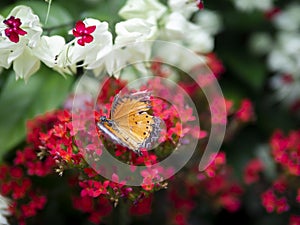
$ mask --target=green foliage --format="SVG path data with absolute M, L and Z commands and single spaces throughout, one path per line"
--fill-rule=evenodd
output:
M 0 141 L 1 145 L 0 150 L 0 159 L 2 160 L 3 155 L 14 147 L 24 139 L 26 130 L 25 126 L 27 120 L 32 118 L 37 115 L 58 108 L 66 98 L 66 97 L 70 90 L 70 87 L 73 81 L 72 77 L 63 78 L 63 77 L 52 70 L 45 67 L 42 67 L 25 85 L 24 80 L 15 81 L 15 73 L 11 72 L 0 95 L 0 107 L 1 105 L 0 116 L 1 120 L 0 127 Z

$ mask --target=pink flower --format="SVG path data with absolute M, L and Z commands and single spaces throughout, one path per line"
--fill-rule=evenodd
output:
M 78 21 L 75 26 L 75 27 L 72 31 L 74 36 L 78 38 L 77 43 L 82 46 L 85 46 L 86 43 L 91 43 L 93 40 L 94 39 L 92 35 L 91 34 L 95 31 L 96 27 L 95 25 L 93 26 L 86 27 L 86 25 L 82 22 L 84 21 Z
M 156 169 L 149 169 L 141 171 L 141 175 L 144 177 L 143 182 L 141 185 L 143 189 L 149 191 L 153 189 L 154 187 L 155 182 L 157 181 L 160 176 L 158 175 L 159 171 Z
M 4 24 L 7 25 L 8 28 L 5 29 L 5 34 L 12 42 L 17 43 L 19 42 L 19 35 L 23 36 L 28 33 L 27 32 L 20 28 L 20 27 L 22 23 L 20 19 L 13 16 L 12 16 L 6 20 L 3 21 Z

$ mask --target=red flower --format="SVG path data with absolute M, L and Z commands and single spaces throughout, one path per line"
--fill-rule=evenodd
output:
M 248 122 L 254 119 L 254 112 L 252 102 L 248 99 L 244 99 L 241 103 L 240 107 L 234 116 L 238 119 L 243 122 Z
M 268 190 L 261 195 L 262 203 L 262 204 L 269 213 L 274 211 L 276 202 L 276 197 L 272 190 Z
M 277 15 L 280 13 L 281 13 L 281 9 L 277 7 L 275 7 L 265 12 L 265 15 L 266 19 L 271 20 Z
M 82 21 L 78 21 L 75 26 L 75 27 L 72 31 L 74 36 L 80 38 L 77 41 L 78 44 L 82 46 L 85 46 L 86 43 L 91 43 L 93 40 L 94 39 L 92 35 L 90 34 L 93 33 L 95 31 L 96 27 L 95 25 L 93 26 L 86 27 L 86 26 Z
M 296 200 L 299 204 L 300 202 L 300 187 L 297 191 L 297 195 Z
M 264 166 L 260 159 L 254 159 L 249 162 L 248 163 L 245 168 L 244 173 L 244 180 L 246 184 L 251 184 L 255 182 L 259 179 L 259 174 L 264 168 Z
M 281 165 L 288 172 L 293 175 L 298 176 L 300 175 L 300 131 L 291 131 L 287 137 L 284 136 L 281 131 L 276 131 L 273 135 L 270 141 L 271 148 L 273 157 L 274 157 L 275 161 Z
M 141 185 L 143 189 L 149 191 L 153 189 L 154 188 L 154 184 L 157 182 L 160 177 L 159 175 L 159 171 L 156 169 L 149 169 L 141 171 L 141 175 L 145 178 L 143 178 L 143 183 Z
M 224 165 L 226 164 L 226 156 L 224 152 L 220 152 L 216 154 L 212 154 L 211 157 L 213 159 L 210 165 L 206 168 L 205 172 L 208 177 L 214 177 L 219 169 Z
M 8 19 L 3 21 L 4 24 L 7 25 L 8 28 L 5 29 L 5 34 L 9 39 L 11 41 L 15 43 L 19 42 L 19 35 L 23 36 L 28 33 L 27 32 L 20 28 L 20 27 L 22 23 L 20 19 L 13 16 L 12 16 Z
M 300 216 L 298 215 L 291 215 L 290 218 L 289 225 L 300 225 Z
M 199 10 L 200 10 L 204 9 L 204 5 L 203 0 L 196 0 L 196 3 Z
M 229 192 L 228 193 L 224 193 L 224 194 L 220 196 L 219 201 L 222 206 L 227 210 L 230 212 L 234 212 L 238 210 L 239 209 L 241 204 L 240 202 L 239 195 L 234 195 L 233 193 Z
M 224 73 L 225 69 L 222 63 L 218 58 L 215 53 L 210 53 L 206 55 L 207 61 L 207 63 L 209 67 L 212 71 L 216 78 L 219 78 L 222 73 Z
M 289 210 L 289 206 L 287 202 L 287 199 L 284 197 L 279 198 L 277 197 L 272 189 L 269 189 L 261 195 L 262 203 L 262 205 L 266 208 L 267 212 L 271 213 L 271 212 L 275 211 L 279 214 L 285 212 Z
M 132 207 L 130 209 L 130 213 L 134 215 L 147 215 L 151 213 L 152 197 L 152 196 L 141 199 L 137 204 L 132 205 Z

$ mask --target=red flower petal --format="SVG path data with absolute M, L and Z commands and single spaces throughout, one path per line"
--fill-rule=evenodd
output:
M 73 28 L 72 32 L 75 37 L 80 37 L 81 36 L 79 32 L 78 32 L 74 29 Z
M 28 33 L 24 30 L 20 28 L 18 28 L 17 31 L 18 34 L 23 36 L 24 35 Z
M 76 31 L 80 33 L 84 32 L 85 28 L 85 24 L 81 21 L 78 21 L 75 26 Z
M 19 41 L 19 37 L 17 33 L 13 32 L 11 33 L 8 35 L 7 35 L 10 40 L 11 41 L 15 43 L 18 43 Z
M 93 41 L 93 36 L 89 35 L 87 35 L 83 36 L 82 40 L 83 39 L 85 43 L 89 43 Z
M 94 32 L 96 28 L 95 24 L 94 26 L 90 26 L 86 28 L 87 33 L 90 34 Z
M 85 46 L 85 42 L 84 42 L 83 38 L 82 38 L 78 40 L 77 43 L 82 46 Z

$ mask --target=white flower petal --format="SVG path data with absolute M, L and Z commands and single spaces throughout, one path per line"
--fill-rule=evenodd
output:
M 55 35 L 50 37 L 46 36 L 42 36 L 41 40 L 37 46 L 37 47 L 33 49 L 33 54 L 49 67 L 53 67 L 57 64 L 56 60 L 58 56 L 61 52 L 62 51 L 65 44 L 65 40 L 63 37 Z
M 180 39 L 184 37 L 185 33 L 187 27 L 189 22 L 188 21 L 183 15 L 178 12 L 174 12 L 170 14 L 165 18 L 165 25 L 164 29 L 162 33 L 163 38 L 172 39 L 177 40 L 175 39 Z
M 218 14 L 212 11 L 206 10 L 202 10 L 201 13 L 197 13 L 195 16 L 195 23 L 200 26 L 207 32 L 210 34 L 214 35 L 218 33 L 221 29 L 222 25 L 221 24 L 221 19 Z
M 9 201 L 6 197 L 5 199 L 1 194 L 0 197 L 0 225 L 8 225 L 8 220 L 7 222 L 6 216 L 9 216 L 10 214 L 9 209 L 8 211 L 9 205 Z
M 177 12 L 178 12 L 184 16 L 184 17 L 189 18 L 190 18 L 193 13 L 199 10 L 197 6 L 196 1 L 191 1 L 193 2 L 186 0 L 168 0 L 168 4 L 172 10 L 172 11 Z
M 160 18 L 167 10 L 167 8 L 157 0 L 128 0 L 125 5 L 119 12 L 119 14 L 122 18 L 127 19 L 138 18 L 147 19 L 152 18 L 156 20 Z
M 188 32 L 185 38 L 185 46 L 198 53 L 208 53 L 212 51 L 214 47 L 214 41 L 212 37 L 206 32 L 201 29 L 199 29 L 199 30 L 191 32 Z
M 149 40 L 153 40 L 157 35 L 157 28 L 156 24 L 143 19 L 135 18 L 134 19 L 130 19 L 116 24 L 116 32 L 117 36 L 115 40 L 115 44 L 118 46 L 123 45 L 128 43 L 144 41 Z
M 16 74 L 16 78 L 18 79 L 21 78 L 25 79 L 26 82 L 32 74 L 33 75 L 40 67 L 40 62 L 36 56 L 34 56 L 29 48 L 25 48 L 23 54 L 16 59 L 13 64 L 13 68 Z

